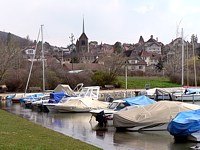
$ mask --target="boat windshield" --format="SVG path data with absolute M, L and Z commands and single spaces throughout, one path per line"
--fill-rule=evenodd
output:
M 116 110 L 120 110 L 126 107 L 127 106 L 129 106 L 124 103 L 120 103 L 116 108 Z
M 108 108 L 111 109 L 115 109 L 119 103 L 117 102 L 112 102 L 109 106 Z
M 49 100 L 50 98 L 50 96 L 43 96 L 45 97 L 40 97 L 37 101 L 45 100 Z

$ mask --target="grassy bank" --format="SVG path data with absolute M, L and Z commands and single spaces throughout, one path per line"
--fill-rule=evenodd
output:
M 182 85 L 170 82 L 170 80 L 168 78 L 164 77 L 148 77 L 144 76 L 146 77 L 128 77 L 127 80 L 127 85 L 129 89 L 141 89 L 145 88 L 146 83 L 147 84 L 150 84 L 150 88 L 154 88 L 157 87 L 161 88 L 172 87 L 179 87 Z M 122 88 L 125 88 L 125 77 L 121 77 L 123 76 L 119 77 L 118 78 L 122 84 Z
M 49 129 L 43 127 L 39 125 L 33 123 L 23 118 L 21 118 L 13 114 L 0 110 L 0 149 L 9 150 L 31 150 L 75 150 L 80 149 L 95 150 L 100 148 L 98 148 L 93 146 L 67 136 Z

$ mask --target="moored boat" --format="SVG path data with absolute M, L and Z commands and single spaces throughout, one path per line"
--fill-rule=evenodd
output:
M 169 133 L 175 137 L 175 139 L 180 141 L 183 140 L 189 140 L 197 142 L 200 142 L 200 109 L 196 110 L 183 112 L 180 112 L 168 125 L 167 131 L 168 129 Z
M 54 92 L 50 93 L 50 94 L 35 101 L 31 103 L 32 108 L 36 108 L 40 110 L 43 110 L 48 111 L 48 107 L 47 109 L 45 104 L 48 104 L 46 105 L 51 104 L 57 103 L 64 97 L 69 97 L 69 95 L 68 95 L 63 92 Z
M 157 130 L 167 130 L 167 124 L 180 112 L 200 109 L 200 106 L 198 105 L 181 102 L 173 101 L 159 101 L 159 102 L 152 104 L 144 106 L 143 106 L 133 109 L 122 111 L 120 111 L 114 114 L 113 119 L 113 125 L 118 129 L 124 129 L 131 128 L 134 130 L 152 130 L 150 129 Z
M 64 97 L 57 103 L 47 103 L 43 105 L 47 107 L 49 111 L 54 112 L 59 110 L 57 109 L 55 109 L 57 105 L 62 105 L 68 101 L 70 100 L 79 99 L 83 98 L 88 97 L 94 100 L 97 100 L 98 98 L 100 87 L 98 86 L 90 86 L 86 87 L 83 87 L 79 93 L 80 94 L 70 96 L 68 97 Z
M 158 101 L 161 100 L 173 100 L 173 93 L 183 93 L 185 89 L 186 88 L 180 87 L 176 87 L 172 88 L 155 88 L 144 90 L 140 92 L 139 91 L 139 95 L 145 95 L 151 98 L 152 99 L 154 99 Z
M 63 103 L 59 103 L 55 106 L 55 110 L 57 110 L 59 112 L 88 112 L 92 110 L 93 109 L 103 109 L 107 107 L 108 105 L 108 103 L 105 103 L 101 101 L 92 99 L 91 97 L 76 97 L 78 98 L 70 99 L 67 101 Z
M 184 92 L 182 93 L 175 93 L 172 95 L 174 100 L 179 101 L 192 101 L 190 102 L 195 101 L 200 101 L 200 88 L 186 88 Z
M 24 97 L 24 93 L 16 93 L 14 94 L 6 96 L 10 99 L 8 100 L 10 100 L 14 103 L 20 103 L 20 98 L 23 98 Z
M 131 109 L 146 105 L 155 103 L 157 102 L 153 100 L 146 96 L 142 95 L 143 96 L 138 96 L 134 97 L 126 98 L 119 100 L 114 100 L 106 109 L 92 110 L 89 112 L 96 118 L 96 122 L 97 120 L 102 126 L 102 123 L 107 123 L 108 120 L 112 120 L 113 118 L 113 114 L 117 112 L 122 110 Z
M 19 100 L 21 104 L 27 107 L 30 107 L 32 102 L 39 100 L 39 99 L 44 97 L 47 95 L 42 93 L 36 93 L 38 94 L 33 94 L 20 98 Z

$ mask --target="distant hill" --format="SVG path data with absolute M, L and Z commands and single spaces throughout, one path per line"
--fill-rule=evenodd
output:
M 0 31 L 0 40 L 3 41 L 6 39 L 7 39 L 8 33 Z
M 9 32 L 6 32 L 0 31 L 0 42 L 6 43 L 8 39 L 12 37 L 13 38 L 19 43 L 20 48 L 24 49 L 25 48 L 36 45 L 33 43 L 36 41 L 32 41 L 28 39 L 20 37 L 16 35 Z M 48 42 L 44 42 L 44 46 L 47 51 L 48 49 L 48 51 L 53 49 L 53 45 L 52 47 Z M 39 42 L 39 45 L 41 45 L 41 42 Z
M 33 42 L 27 39 L 23 38 L 20 37 L 9 32 L 9 33 L 1 31 L 0 32 L 0 42 L 6 43 L 9 39 L 9 38 L 13 38 L 18 42 L 20 47 L 22 48 L 27 46 L 31 44 L 33 44 Z

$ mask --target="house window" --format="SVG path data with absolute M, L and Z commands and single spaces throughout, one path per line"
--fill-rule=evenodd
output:
M 28 53 L 31 54 L 33 53 L 33 50 L 29 50 Z
M 139 69 L 143 69 L 143 66 L 139 66 Z

